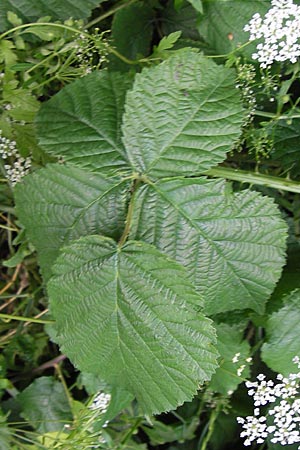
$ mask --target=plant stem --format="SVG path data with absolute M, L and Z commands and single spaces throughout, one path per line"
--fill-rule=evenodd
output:
M 221 406 L 219 402 L 215 409 L 213 409 L 210 416 L 208 425 L 208 429 L 207 433 L 204 438 L 201 445 L 200 450 L 206 450 L 207 448 L 207 446 L 212 435 L 214 430 L 214 425 L 217 418 L 220 412 Z
M 238 181 L 242 183 L 247 183 L 257 185 L 261 185 L 266 186 L 271 188 L 289 192 L 300 193 L 300 183 L 288 179 L 284 179 L 277 177 L 256 173 L 225 167 L 216 167 L 209 170 L 204 174 L 212 177 L 221 178 L 225 178 L 231 180 Z
M 98 17 L 92 20 L 86 25 L 86 29 L 88 29 L 97 24 L 108 17 L 112 15 L 116 12 L 134 3 L 136 3 L 137 0 L 132 0 L 128 2 L 126 2 L 111 9 L 105 13 Z
M 12 315 L 1 313 L 0 314 L 0 319 L 9 320 L 15 320 L 25 322 L 35 323 L 46 324 L 53 324 L 54 322 L 55 321 L 39 319 L 27 317 Z
M 121 449 L 125 448 L 126 444 L 131 437 L 135 431 L 143 421 L 143 418 L 137 418 L 133 425 L 125 435 L 121 442 L 119 448 L 118 446 L 118 450 L 123 450 Z
M 131 191 L 131 197 L 129 203 L 126 220 L 125 223 L 125 227 L 122 235 L 118 243 L 119 247 L 122 247 L 126 241 L 128 237 L 130 230 L 132 217 L 134 209 L 134 202 L 135 194 L 139 184 L 140 184 L 140 180 L 137 178 L 133 180 Z

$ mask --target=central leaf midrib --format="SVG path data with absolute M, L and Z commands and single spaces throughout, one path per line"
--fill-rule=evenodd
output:
M 157 162 L 161 159 L 165 152 L 169 150 L 170 147 L 174 142 L 181 134 L 185 128 L 195 117 L 198 113 L 202 107 L 203 105 L 207 103 L 209 99 L 222 84 L 224 80 L 220 80 L 218 84 L 214 86 L 214 88 L 210 91 L 206 97 L 199 105 L 191 116 L 188 117 L 186 121 L 182 124 L 181 128 L 177 133 L 177 134 L 172 137 L 169 142 L 164 145 L 161 149 L 158 156 L 153 160 L 146 171 L 146 172 L 150 172 L 152 168 L 154 168 Z M 178 95 L 177 99 L 177 106 L 180 99 Z
M 220 257 L 230 269 L 234 276 L 238 281 L 245 291 L 249 294 L 249 292 L 246 286 L 241 277 L 237 276 L 232 265 L 224 255 L 220 249 L 211 238 L 210 239 L 204 231 L 195 223 L 194 223 L 193 219 L 188 216 L 180 206 L 172 202 L 172 200 L 158 188 L 157 184 L 152 184 L 151 187 L 155 189 L 157 193 L 179 213 L 190 225 L 193 229 L 197 230 L 200 235 L 203 236 L 215 250 Z M 253 295 L 250 296 L 253 297 Z

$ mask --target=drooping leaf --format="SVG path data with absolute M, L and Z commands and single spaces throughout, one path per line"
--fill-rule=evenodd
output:
M 23 391 L 18 396 L 18 401 L 22 408 L 22 415 L 29 423 L 32 427 L 40 433 L 44 433 L 52 431 L 63 430 L 65 424 L 72 420 L 72 416 L 70 406 L 63 385 L 52 377 L 40 377 L 35 380 Z
M 292 177 L 299 177 L 300 173 L 300 152 L 299 148 L 300 130 L 300 120 L 296 118 L 291 120 L 290 121 L 287 115 L 285 119 L 276 121 L 276 124 L 271 124 L 267 128 L 273 143 L 273 147 L 270 155 L 271 159 L 279 162 L 281 167 L 288 170 Z
M 206 170 L 225 159 L 227 153 L 231 148 L 240 134 L 244 118 L 244 114 L 238 91 L 235 87 L 234 75 L 230 70 L 216 64 L 199 54 L 195 50 L 189 49 L 180 51 L 158 66 L 146 69 L 136 76 L 133 88 L 127 95 L 123 124 L 124 142 L 129 160 L 135 171 L 146 173 L 155 178 L 166 176 L 183 175 L 193 175 Z
M 131 83 L 131 77 L 125 74 L 111 73 L 107 71 L 100 71 L 91 74 L 74 82 L 63 89 L 43 105 L 37 117 L 37 129 L 41 147 L 50 154 L 61 158 L 65 161 L 70 161 L 77 166 L 95 171 L 103 172 L 114 171 L 126 168 L 126 160 L 125 153 L 121 139 L 121 132 L 120 128 L 124 106 L 125 94 Z
M 286 227 L 273 200 L 262 196 L 257 192 L 245 191 L 235 194 L 226 191 L 226 185 L 223 180 L 215 181 L 204 178 L 163 180 L 150 185 L 145 185 L 137 192 L 135 210 L 132 226 L 132 237 L 153 244 L 174 259 L 186 266 L 193 282 L 205 299 L 204 311 L 209 315 L 231 310 L 250 308 L 261 314 L 264 310 L 264 305 L 279 278 L 284 261 Z
M 117 51 L 122 55 L 126 57 L 130 60 L 134 60 L 139 57 L 148 56 L 153 33 L 154 15 L 154 10 L 146 1 L 145 3 L 141 3 L 129 5 L 117 12 L 114 16 L 112 24 L 112 42 Z M 110 69 L 124 71 L 133 68 L 112 54 L 110 60 Z
M 217 333 L 217 348 L 220 355 L 220 366 L 218 367 L 209 384 L 209 389 L 214 392 L 218 392 L 226 396 L 230 391 L 233 392 L 244 379 L 248 377 L 250 373 L 249 368 L 249 363 L 245 360 L 250 357 L 249 352 L 250 348 L 249 343 L 245 340 L 243 340 L 243 333 L 241 333 L 237 326 L 231 326 L 225 323 L 215 325 Z M 237 354 L 237 362 L 232 361 Z M 237 370 L 242 368 L 240 376 Z
M 218 54 L 227 54 L 235 48 L 246 43 L 249 39 L 249 33 L 242 30 L 255 13 L 259 13 L 263 17 L 270 7 L 270 3 L 263 0 L 203 0 L 204 12 L 203 17 L 198 28 L 200 34 L 210 46 Z M 250 58 L 256 47 L 256 43 L 251 43 L 241 51 Z
M 300 314 L 300 291 L 299 289 L 284 297 L 284 305 L 279 311 L 272 314 L 269 319 L 266 326 L 267 341 L 262 345 L 262 359 L 272 370 L 279 372 L 285 375 L 298 372 L 297 366 L 291 360 L 296 356 L 300 356 L 299 328 Z
M 215 368 L 216 353 L 213 346 L 214 334 L 210 321 L 199 312 L 202 300 L 193 288 L 183 267 L 170 259 L 148 244 L 140 242 L 128 242 L 120 249 L 112 239 L 96 236 L 87 236 L 64 248 L 53 267 L 54 274 L 48 285 L 51 310 L 56 321 L 58 333 L 58 341 L 63 350 L 77 367 L 81 370 L 97 374 L 113 385 L 117 385 L 132 393 L 137 399 L 145 413 L 156 413 L 174 408 L 194 395 L 200 383 L 210 378 Z
M 50 16 L 53 21 L 58 20 L 65 20 L 71 17 L 74 19 L 83 19 L 89 16 L 93 8 L 97 7 L 99 4 L 104 2 L 106 0 L 66 0 L 62 1 L 58 0 L 47 0 L 47 2 L 40 0 L 1 0 L 0 5 L 0 32 L 12 27 L 10 23 L 7 19 L 7 13 L 10 11 L 16 14 L 21 18 L 24 23 L 34 22 L 38 19 L 45 16 Z
M 174 3 L 174 0 L 169 0 L 167 5 L 161 13 L 161 29 L 164 35 L 168 35 L 172 33 L 177 31 L 181 31 L 183 37 L 188 39 L 199 40 L 200 36 L 197 28 L 197 24 L 198 14 L 196 10 L 188 1 L 184 0 Z
M 51 267 L 59 252 L 60 247 L 72 240 L 77 239 L 81 236 L 98 233 L 117 239 L 121 236 L 124 225 L 126 212 L 126 191 L 128 184 L 123 182 L 118 178 L 106 179 L 103 175 L 88 172 L 74 167 L 52 164 L 25 178 L 24 182 L 16 185 L 15 192 L 16 207 L 18 212 L 18 217 L 26 229 L 29 239 L 38 251 L 39 261 L 43 274 L 46 279 L 51 275 Z

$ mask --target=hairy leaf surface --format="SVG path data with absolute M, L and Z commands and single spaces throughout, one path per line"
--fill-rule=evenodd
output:
M 110 383 L 124 388 L 133 393 L 146 413 L 156 413 L 174 408 L 194 395 L 200 383 L 210 378 L 215 368 L 216 352 L 213 346 L 214 334 L 211 324 L 199 311 L 202 305 L 202 300 L 193 288 L 183 267 L 162 254 L 151 245 L 140 242 L 127 242 L 121 250 L 112 239 L 96 236 L 89 236 L 81 239 L 64 248 L 54 266 L 54 276 L 48 284 L 48 289 L 52 313 L 57 322 L 58 342 L 62 345 L 62 349 L 80 370 L 98 374 Z
M 132 229 L 132 237 L 151 243 L 187 267 L 191 278 L 205 299 L 205 313 L 212 314 L 237 309 L 251 308 L 260 313 L 264 310 L 265 301 L 271 293 L 280 275 L 284 259 L 286 228 L 273 201 L 256 192 L 246 191 L 234 194 L 226 190 L 224 181 L 217 181 L 200 178 L 196 179 L 184 179 L 162 180 L 154 184 L 143 186 L 137 193 Z
M 287 376 L 290 373 L 297 373 L 299 370 L 292 360 L 295 356 L 300 356 L 299 328 L 300 316 L 300 291 L 299 289 L 284 297 L 284 305 L 279 311 L 272 314 L 269 319 L 266 326 L 267 342 L 264 343 L 262 347 L 262 359 L 272 370 L 279 372 Z
M 25 178 L 24 182 L 16 186 L 15 194 L 18 216 L 25 227 L 29 238 L 38 251 L 40 265 L 44 276 L 48 278 L 51 273 L 51 267 L 58 254 L 60 247 L 70 241 L 85 235 L 100 233 L 116 239 L 121 235 L 125 220 L 126 210 L 126 191 L 128 184 L 123 182 L 118 178 L 106 179 L 100 174 L 91 173 L 74 167 L 70 167 L 57 164 L 53 164 Z
M 107 71 L 100 71 L 91 74 L 76 81 L 63 89 L 42 106 L 37 118 L 37 128 L 41 147 L 50 154 L 61 158 L 65 161 L 69 161 L 80 167 L 102 172 L 113 171 L 126 167 L 126 158 L 124 148 L 121 139 L 121 130 L 120 130 L 126 91 L 131 85 L 131 77 L 125 74 L 111 73 Z
M 133 88 L 127 95 L 123 124 L 124 142 L 130 162 L 135 171 L 145 173 L 155 178 L 178 175 L 193 175 L 208 169 L 225 159 L 226 153 L 230 150 L 240 134 L 244 116 L 238 91 L 235 87 L 234 74 L 231 70 L 218 65 L 192 50 L 184 50 L 157 66 L 146 69 L 136 76 Z
M 97 7 L 99 4 L 104 2 L 106 0 L 46 0 L 1 0 L 0 5 L 0 31 L 2 31 L 13 26 L 7 21 L 7 12 L 10 11 L 18 15 L 25 23 L 30 22 L 34 22 L 38 19 L 45 16 L 51 16 L 52 21 L 59 20 L 64 20 L 71 17 L 75 19 L 83 19 L 89 16 L 93 8 Z

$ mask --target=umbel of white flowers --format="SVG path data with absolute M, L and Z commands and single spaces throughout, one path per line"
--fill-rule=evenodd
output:
M 292 63 L 296 62 L 300 55 L 300 6 L 293 3 L 293 0 L 271 0 L 271 7 L 262 19 L 259 13 L 254 14 L 249 23 L 244 28 L 245 31 L 250 33 L 249 41 L 259 40 L 256 48 L 256 52 L 252 54 L 252 58 L 258 61 L 262 68 L 266 68 L 276 62 L 290 61 Z
M 244 446 L 249 446 L 253 443 L 262 444 L 268 437 L 272 443 L 278 443 L 283 446 L 291 444 L 300 443 L 299 423 L 300 421 L 300 399 L 295 397 L 299 394 L 300 380 L 300 372 L 296 373 L 291 373 L 287 378 L 280 374 L 277 375 L 277 383 L 266 379 L 265 375 L 261 374 L 256 377 L 258 381 L 252 382 L 247 381 L 248 395 L 253 396 L 254 406 L 254 411 L 252 416 L 247 416 L 246 418 L 238 417 L 237 420 L 242 426 L 243 430 L 240 435 L 242 438 L 246 438 L 244 442 Z M 297 356 L 292 360 L 300 370 L 300 358 Z M 265 406 L 268 407 L 266 415 L 262 413 L 260 408 Z M 266 405 L 274 404 L 271 407 Z
M 5 162 L 4 167 L 6 173 L 6 177 L 10 182 L 14 186 L 18 182 L 29 172 L 31 165 L 31 158 L 29 157 L 25 158 L 20 155 L 18 151 L 16 146 L 16 142 L 2 136 L 2 130 L 0 130 L 0 155 Z

